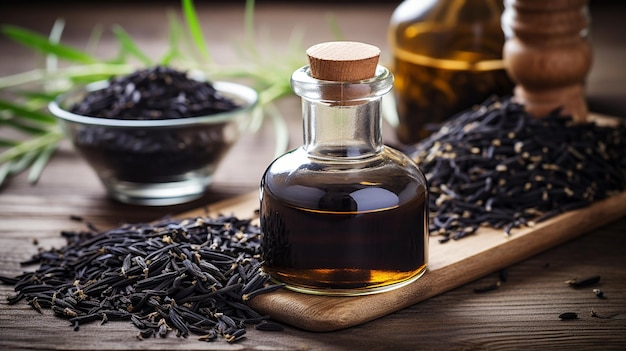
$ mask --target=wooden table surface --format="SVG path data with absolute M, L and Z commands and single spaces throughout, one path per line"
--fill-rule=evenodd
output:
M 0 284 L 0 349 L 252 349 L 275 350 L 297 349 L 444 350 L 562 349 L 573 350 L 626 350 L 626 217 L 508 268 L 508 281 L 497 290 L 481 294 L 474 293 L 472 288 L 494 281 L 496 273 L 371 322 L 336 332 L 314 333 L 288 327 L 282 332 L 261 332 L 249 328 L 246 339 L 232 346 L 223 340 L 209 343 L 174 337 L 137 341 L 135 327 L 125 322 L 85 325 L 77 332 L 47 311 L 41 316 L 24 303 L 8 306 L 5 297 L 13 293 L 12 287 Z M 81 216 L 101 228 L 112 228 L 122 223 L 154 220 L 164 215 L 180 213 L 257 189 L 261 174 L 273 157 L 274 135 L 270 125 L 266 123 L 258 133 L 248 135 L 232 150 L 215 176 L 215 182 L 205 197 L 187 204 L 167 207 L 141 207 L 122 204 L 109 200 L 94 173 L 66 142 L 56 154 L 36 186 L 28 185 L 26 173 L 13 178 L 0 189 L 0 275 L 18 275 L 22 270 L 19 263 L 38 251 L 33 239 L 43 248 L 63 245 L 59 231 L 81 229 L 81 225 L 70 219 L 70 215 Z M 15 1 L 0 3 L 0 22 L 20 25 L 46 33 L 58 16 L 66 20 L 65 42 L 83 46 L 93 25 L 119 23 L 148 53 L 161 53 L 167 40 L 166 9 L 178 10 L 178 2 L 170 2 L 140 3 L 135 5 L 66 3 L 28 7 Z M 304 4 L 260 2 L 257 6 L 256 25 L 272 40 L 260 41 L 259 46 L 280 49 L 295 27 L 304 32 L 304 47 L 334 38 L 326 20 L 330 14 L 336 19 L 345 39 L 369 42 L 383 48 L 383 61 L 390 57 L 386 42 L 386 26 L 396 2 L 310 3 Z M 588 98 L 592 111 L 626 118 L 626 48 L 623 22 L 626 6 L 610 2 L 592 5 L 594 49 L 594 66 L 587 83 Z M 205 2 L 198 6 L 209 45 L 217 60 L 227 61 L 236 58 L 231 41 L 243 35 L 243 4 L 237 3 Z M 2 38 L 0 42 L 0 76 L 30 69 L 39 63 L 38 58 L 29 51 Z M 290 147 L 301 144 L 300 104 L 298 98 L 290 97 L 278 103 L 290 129 Z M 607 297 L 599 300 L 589 289 L 571 289 L 563 281 L 590 275 L 602 275 L 600 287 Z M 561 321 L 557 316 L 564 312 L 577 312 L 580 319 Z M 104 50 L 116 50 L 112 38 L 104 36 L 102 44 Z M 385 126 L 385 140 L 395 142 L 393 132 Z M 591 317 L 592 309 L 601 318 Z

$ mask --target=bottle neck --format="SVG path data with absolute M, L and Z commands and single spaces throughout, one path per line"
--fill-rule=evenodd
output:
M 353 158 L 358 159 L 372 156 L 380 152 L 383 146 L 382 137 L 381 98 L 377 98 L 362 103 L 344 106 L 336 106 L 304 99 L 302 99 L 304 143 L 303 147 L 311 157 L 324 158 Z
M 326 159 L 340 158 L 347 159 L 360 159 L 374 156 L 383 150 L 382 133 L 382 98 L 391 88 L 393 84 L 393 75 L 384 67 L 378 65 L 375 77 L 366 80 L 354 82 L 339 82 L 318 80 L 310 76 L 308 67 L 304 67 L 293 73 L 291 82 L 295 93 L 302 97 L 302 107 L 304 142 L 303 147 L 310 157 Z

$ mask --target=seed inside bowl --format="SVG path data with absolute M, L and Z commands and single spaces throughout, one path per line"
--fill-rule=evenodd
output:
M 169 119 L 210 115 L 222 112 L 230 111 L 238 107 L 235 102 L 221 95 L 210 82 L 188 78 L 187 73 L 167 67 L 157 66 L 156 67 L 140 70 L 125 76 L 118 77 L 111 79 L 108 87 L 88 93 L 83 100 L 72 107 L 69 111 L 80 115 L 105 118 L 142 120 L 149 119 Z
M 74 144 L 92 165 L 101 177 L 132 183 L 163 183 L 180 181 L 181 175 L 198 172 L 202 175 L 210 175 L 233 142 L 232 123 L 224 119 L 209 121 L 164 128 L 151 128 L 149 122 L 143 128 L 123 128 L 95 125 L 86 125 L 77 130 L 74 139 Z M 187 74 L 168 67 L 157 66 L 152 68 L 137 71 L 128 75 L 111 79 L 108 86 L 102 89 L 88 92 L 81 100 L 68 110 L 74 114 L 91 117 L 128 120 L 155 120 L 178 119 L 221 114 L 241 108 L 238 103 L 220 93 L 210 82 L 191 79 Z

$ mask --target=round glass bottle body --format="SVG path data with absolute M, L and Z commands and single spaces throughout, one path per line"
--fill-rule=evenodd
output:
M 425 178 L 415 163 L 403 153 L 383 145 L 381 131 L 381 98 L 393 85 L 393 76 L 383 67 L 379 66 L 376 77 L 369 80 L 353 83 L 319 81 L 309 77 L 306 67 L 295 72 L 292 81 L 293 90 L 302 97 L 304 128 L 304 145 L 276 159 L 267 169 L 262 178 L 260 193 L 260 214 L 263 233 L 264 269 L 276 281 L 286 284 L 287 288 L 301 292 L 329 295 L 361 295 L 390 290 L 408 283 L 420 277 L 425 271 L 428 258 L 428 192 Z

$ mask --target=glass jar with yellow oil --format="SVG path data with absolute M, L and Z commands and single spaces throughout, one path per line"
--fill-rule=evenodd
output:
M 394 61 L 391 67 L 395 77 L 395 92 L 399 118 L 397 137 L 402 143 L 409 144 L 422 140 L 438 128 L 441 123 L 453 115 L 483 101 L 493 94 L 504 96 L 511 94 L 514 85 L 505 71 L 502 56 L 504 37 L 500 20 L 504 7 L 502 0 L 406 0 L 397 7 L 390 20 L 389 39 Z

